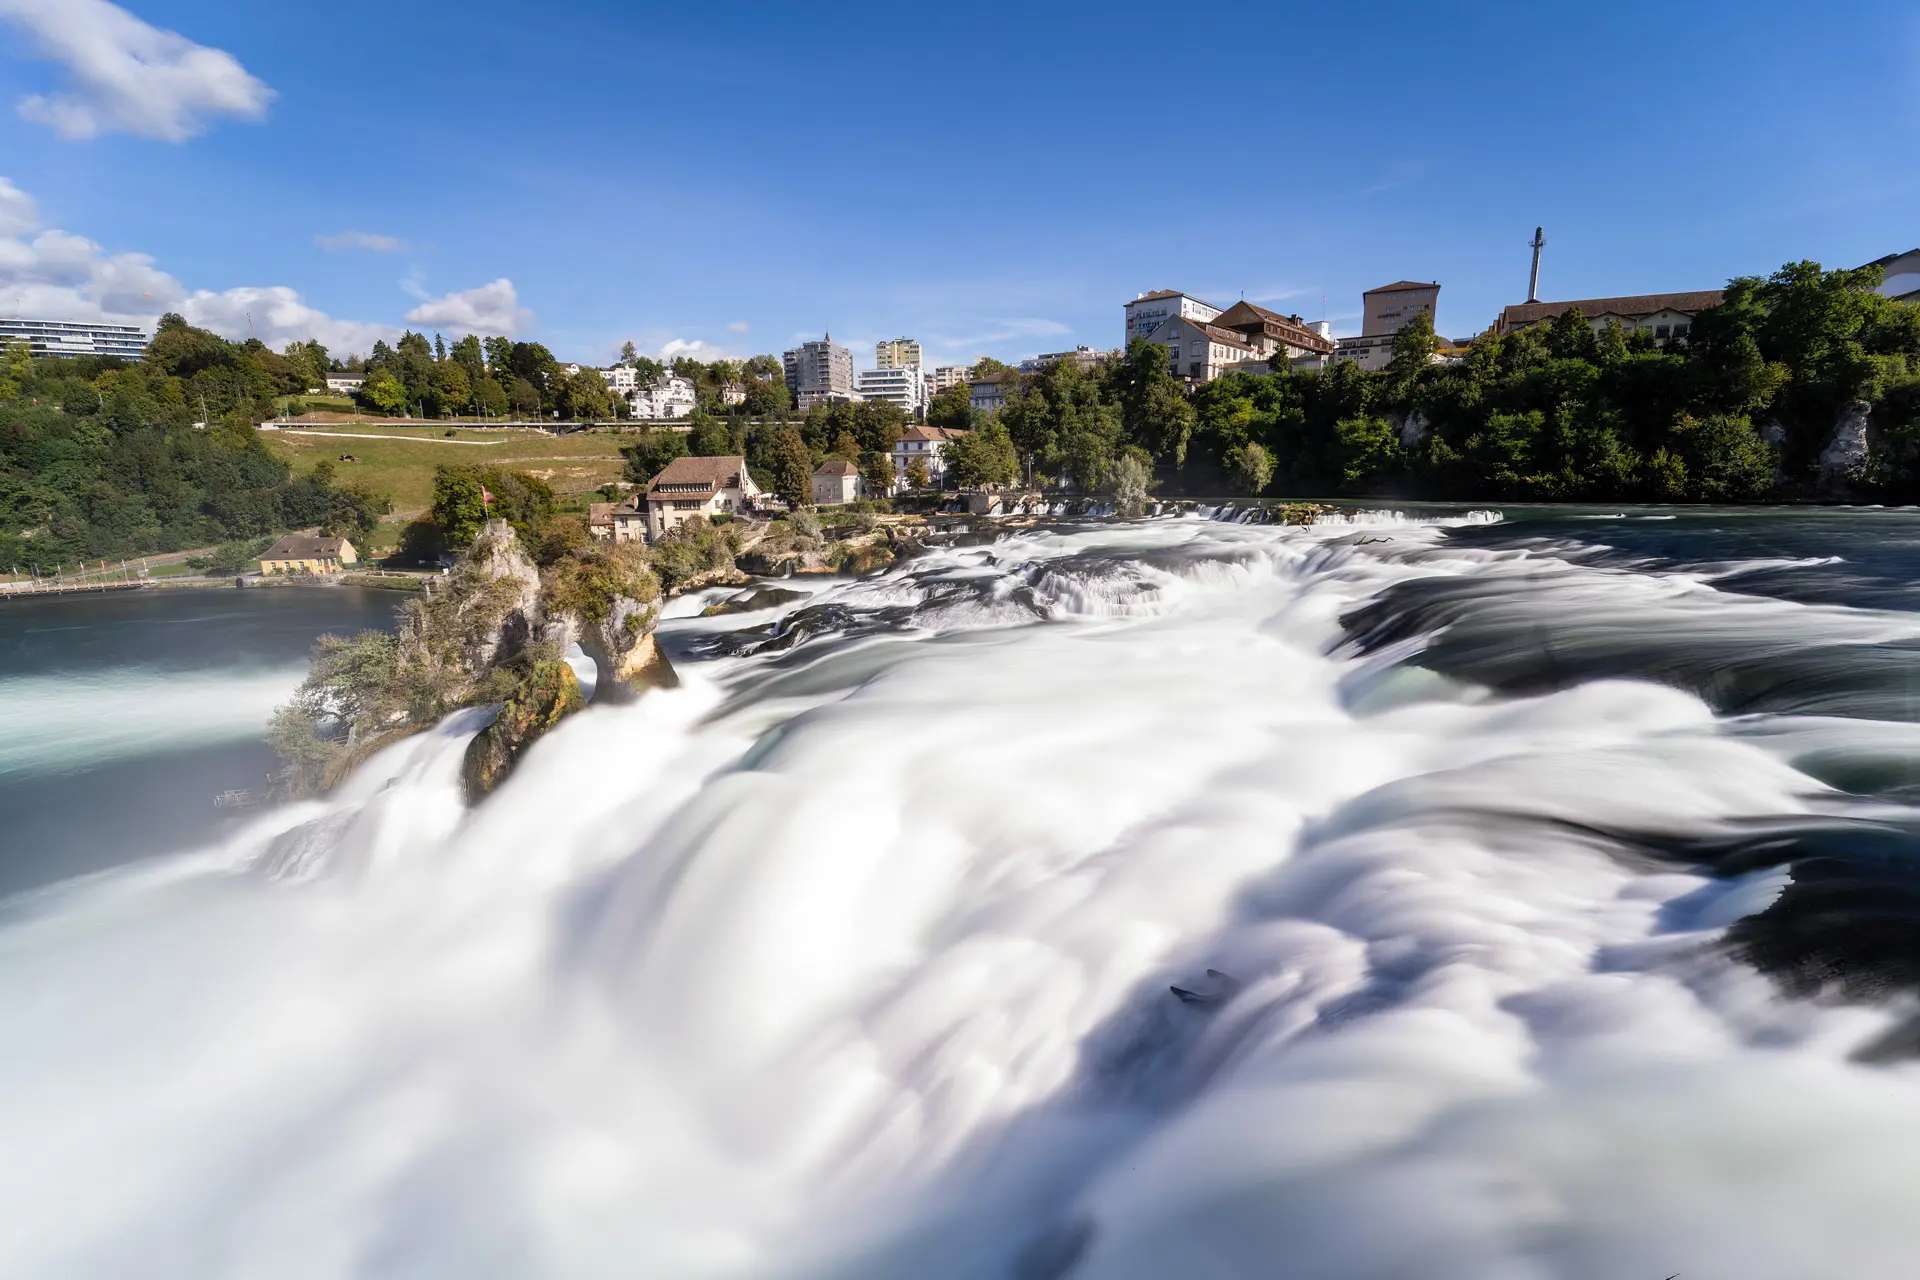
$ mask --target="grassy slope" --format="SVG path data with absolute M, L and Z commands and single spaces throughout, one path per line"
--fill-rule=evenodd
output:
M 272 449 L 304 475 L 321 459 L 334 460 L 336 480 L 361 483 L 392 496 L 397 514 L 412 514 L 425 509 L 430 502 L 434 467 L 450 463 L 504 466 L 543 478 L 560 495 L 586 492 L 620 476 L 624 462 L 618 452 L 620 436 L 588 432 L 551 438 L 531 431 L 456 428 L 450 441 L 445 428 L 344 424 L 317 428 L 333 434 L 317 435 L 277 430 L 262 433 Z M 359 460 L 351 464 L 338 461 L 340 455 L 350 453 Z

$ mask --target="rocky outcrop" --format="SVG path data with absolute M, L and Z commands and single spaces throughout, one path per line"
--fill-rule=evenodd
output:
M 485 795 L 507 775 L 522 752 L 563 718 L 586 704 L 578 681 L 564 657 L 576 643 L 599 668 L 594 697 L 618 701 L 678 683 L 670 663 L 653 638 L 663 600 L 643 546 L 596 544 L 573 548 L 537 566 L 504 521 L 490 521 L 455 565 L 403 608 L 400 632 L 383 655 L 357 641 L 335 643 L 325 665 L 319 655 L 293 710 L 305 714 L 308 733 L 286 735 L 302 752 L 327 756 L 323 768 L 306 770 L 324 786 L 339 781 L 373 747 L 422 730 L 454 710 L 498 704 L 498 718 L 470 746 L 463 775 L 469 799 Z M 346 733 L 320 737 L 344 688 L 363 709 L 347 719 Z
M 763 588 L 744 592 L 704 609 L 700 616 L 713 617 L 758 611 L 796 602 L 806 598 L 805 593 L 781 588 Z
M 514 692 L 502 705 L 493 723 L 470 742 L 463 761 L 462 782 L 469 804 L 478 802 L 503 782 L 528 748 L 566 716 L 586 705 L 572 668 L 565 661 L 534 662 Z
M 1411 451 L 1424 445 L 1431 428 L 1430 420 L 1423 410 L 1414 407 L 1404 415 L 1390 415 L 1389 421 L 1398 435 L 1402 448 Z
M 1826 492 L 1844 491 L 1865 478 L 1870 452 L 1868 435 L 1871 407 L 1866 401 L 1854 401 L 1845 406 L 1819 459 L 1819 485 Z

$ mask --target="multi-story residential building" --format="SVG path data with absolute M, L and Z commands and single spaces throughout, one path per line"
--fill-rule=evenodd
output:
M 1361 335 L 1337 339 L 1333 357 L 1336 362 L 1352 362 L 1369 371 L 1384 369 L 1391 362 L 1394 338 L 1400 329 L 1420 315 L 1425 315 L 1431 320 L 1437 313 L 1438 283 L 1403 280 L 1363 292 L 1363 321 Z
M 785 352 L 783 358 L 786 384 L 795 396 L 798 408 L 805 410 L 817 405 L 857 400 L 852 357 L 849 350 L 832 342 L 829 333 L 822 340 L 806 342 L 798 348 Z
M 909 470 L 916 461 L 925 465 L 932 488 L 942 487 L 947 473 L 946 452 L 949 442 L 966 433 L 949 429 L 916 424 L 908 427 L 891 452 L 895 473 L 894 492 L 901 492 L 909 487 Z
M 743 456 L 697 457 L 676 458 L 652 479 L 644 493 L 646 510 L 646 536 L 651 542 L 694 517 L 743 512 L 762 492 L 750 476 Z M 623 504 L 615 510 L 616 540 L 627 540 L 619 536 Z
M 953 386 L 966 381 L 970 378 L 972 370 L 971 366 L 948 365 L 935 367 L 931 374 L 931 386 L 933 394 L 937 394 Z
M 1134 339 L 1151 337 L 1169 319 L 1186 319 L 1206 322 L 1221 314 L 1221 308 L 1178 291 L 1161 290 L 1142 294 L 1124 305 L 1126 342 L 1130 344 Z
M 1901 301 L 1920 302 L 1920 247 L 1901 253 L 1888 255 L 1865 265 L 1882 267 L 1884 275 L 1883 282 L 1878 291 L 1885 296 Z
M 637 387 L 625 394 L 630 416 L 635 419 L 653 420 L 679 418 L 690 415 L 696 406 L 697 398 L 693 381 L 677 375 L 661 374 L 651 387 Z
M 1018 374 L 1007 372 L 970 379 L 970 408 L 981 411 L 997 411 L 1005 406 L 1007 387 L 1017 380 Z
M 113 356 L 135 361 L 143 358 L 150 336 L 138 327 L 80 322 L 0 318 L 0 348 L 19 340 L 27 343 L 34 358 L 64 358 L 86 356 Z
M 733 381 L 723 384 L 720 389 L 719 398 L 722 404 L 732 406 L 743 404 L 746 397 L 746 388 L 743 382 Z
M 615 396 L 625 397 L 639 389 L 639 372 L 635 367 L 624 365 L 618 365 L 597 370 Z
M 1493 334 L 1502 336 L 1551 321 L 1571 307 L 1580 311 L 1598 333 L 1610 322 L 1616 322 L 1627 331 L 1644 330 L 1660 341 L 1686 338 L 1694 318 L 1700 312 L 1719 305 L 1725 299 L 1722 289 L 1687 292 L 1517 304 L 1506 306 L 1494 323 Z
M 325 378 L 325 387 L 328 392 L 335 395 L 350 396 L 360 391 L 365 381 L 365 373 L 343 371 L 328 373 Z
M 814 470 L 811 484 L 814 506 L 842 505 L 857 500 L 860 495 L 861 482 L 858 469 L 852 462 L 842 459 L 829 459 Z
M 908 366 L 918 366 L 923 363 L 921 345 L 917 339 L 903 337 L 878 343 L 876 347 L 876 367 L 883 369 L 900 368 Z
M 919 364 L 862 371 L 859 375 L 856 390 L 860 399 L 894 404 L 910 416 L 917 416 L 924 408 L 926 401 L 926 385 Z

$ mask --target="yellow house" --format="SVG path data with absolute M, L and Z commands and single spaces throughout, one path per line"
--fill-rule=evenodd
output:
M 357 555 L 350 542 L 343 538 L 294 533 L 281 538 L 262 555 L 260 562 L 262 574 L 312 574 L 338 572 L 343 565 L 351 565 L 357 562 Z

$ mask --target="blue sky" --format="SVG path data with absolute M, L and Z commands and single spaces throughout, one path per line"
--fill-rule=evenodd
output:
M 342 351 L 398 327 L 512 329 L 568 359 L 606 360 L 629 338 L 646 351 L 752 354 L 829 330 L 869 364 L 875 339 L 914 334 L 939 362 L 1120 342 L 1122 303 L 1144 289 L 1181 288 L 1224 305 L 1241 295 L 1352 331 L 1363 288 L 1406 277 L 1441 281 L 1440 330 L 1465 336 L 1523 297 L 1532 227 L 1546 226 L 1546 299 L 1710 287 L 1802 257 L 1848 266 L 1920 244 L 1920 18 L 1913 4 L 1278 5 L 1209 11 L 1163 5 L 846 6 L 305 0 L 0 0 L 0 313 L 132 315 L 164 306 L 241 337 L 247 321 L 275 345 L 313 331 Z

